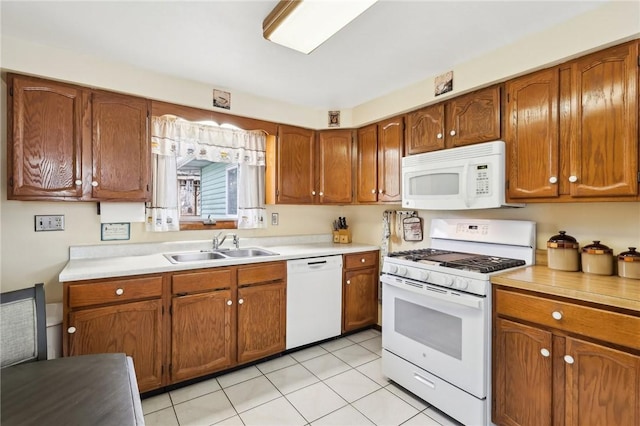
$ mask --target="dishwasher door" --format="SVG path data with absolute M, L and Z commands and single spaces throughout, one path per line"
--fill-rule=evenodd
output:
M 286 349 L 294 348 L 336 336 L 341 335 L 342 299 L 342 255 L 329 256 L 287 261 L 287 306 L 286 329 Z

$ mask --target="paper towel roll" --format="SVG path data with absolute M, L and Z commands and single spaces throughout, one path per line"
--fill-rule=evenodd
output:
M 100 219 L 101 223 L 139 222 L 145 222 L 145 203 L 141 202 L 137 203 L 109 202 L 100 203 Z

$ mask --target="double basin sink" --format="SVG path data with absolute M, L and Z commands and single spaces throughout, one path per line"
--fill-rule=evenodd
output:
M 172 263 L 176 264 L 194 262 L 218 260 L 223 260 L 233 258 L 251 258 L 267 256 L 274 256 L 279 254 L 262 248 L 246 248 L 242 249 L 224 249 L 211 251 L 191 252 L 183 252 L 163 255 Z

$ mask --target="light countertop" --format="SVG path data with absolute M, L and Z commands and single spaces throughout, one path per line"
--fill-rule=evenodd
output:
M 256 239 L 241 244 L 239 248 L 260 247 L 278 254 L 271 256 L 261 256 L 249 258 L 234 258 L 189 262 L 174 264 L 165 257 L 164 253 L 193 252 L 210 249 L 210 241 L 198 242 L 146 244 L 130 244 L 103 246 L 80 246 L 70 248 L 71 258 L 59 275 L 60 282 L 149 274 L 185 270 L 286 260 L 353 253 L 378 250 L 378 246 L 354 243 L 346 244 L 333 244 L 329 238 L 284 238 L 260 241 Z
M 553 270 L 545 266 L 532 266 L 492 276 L 491 282 L 495 284 L 557 296 L 634 311 L 640 314 L 640 280 L 631 279 L 614 276 L 605 276 L 588 274 L 581 272 L 569 272 Z

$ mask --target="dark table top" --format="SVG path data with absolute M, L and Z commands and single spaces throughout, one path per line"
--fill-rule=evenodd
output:
M 97 354 L 62 358 L 22 364 L 0 370 L 1 391 L 0 396 L 0 418 L 2 426 L 19 425 L 62 425 L 66 426 L 79 425 L 110 425 L 119 426 L 140 424 L 142 419 L 137 418 L 136 402 L 139 406 L 139 396 L 136 385 L 132 390 L 129 365 L 125 354 Z

